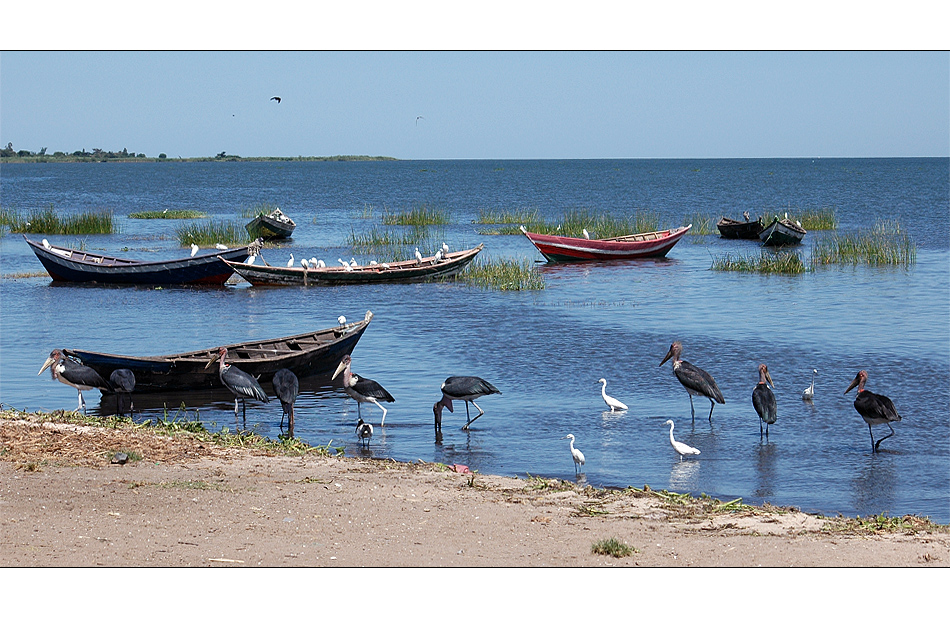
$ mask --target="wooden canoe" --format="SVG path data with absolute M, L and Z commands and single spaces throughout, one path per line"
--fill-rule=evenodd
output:
M 806 233 L 805 229 L 797 225 L 789 219 L 784 219 L 780 220 L 775 218 L 772 223 L 763 230 L 759 236 L 764 246 L 779 246 L 797 244 L 801 243 Z
M 446 277 L 456 274 L 469 264 L 483 248 L 483 243 L 474 248 L 455 252 L 450 252 L 437 263 L 432 255 L 421 261 L 410 260 L 372 265 L 368 264 L 347 268 L 341 265 L 320 268 L 284 267 L 222 260 L 235 272 L 254 286 L 300 286 L 422 282 Z
M 114 257 L 32 241 L 24 235 L 25 239 L 54 281 L 80 283 L 168 285 L 221 285 L 234 273 L 220 259 L 242 260 L 247 258 L 250 250 L 249 246 L 200 254 L 177 259 L 154 261 L 143 261 Z
M 721 238 L 728 239 L 747 239 L 758 240 L 760 234 L 764 228 L 760 218 L 753 221 L 740 221 L 722 216 L 717 225 Z
M 590 239 L 530 233 L 522 226 L 521 231 L 527 237 L 549 262 L 561 262 L 587 260 L 621 260 L 643 258 L 655 258 L 665 256 L 682 237 L 692 228 L 691 224 L 684 227 L 603 239 Z
M 226 362 L 254 376 L 262 383 L 269 383 L 278 369 L 287 368 L 300 378 L 318 375 L 331 375 L 345 355 L 351 354 L 373 316 L 369 310 L 362 321 L 317 331 L 278 338 L 225 345 L 228 350 Z M 102 376 L 109 376 L 116 369 L 125 368 L 131 370 L 136 377 L 135 392 L 179 391 L 218 388 L 222 386 L 219 379 L 217 362 L 207 367 L 209 360 L 216 357 L 220 346 L 185 353 L 143 357 L 127 356 L 65 348 L 64 353 L 94 369 Z
M 277 240 L 290 238 L 296 226 L 294 221 L 281 212 L 280 209 L 276 209 L 268 214 L 262 214 L 250 221 L 245 227 L 252 238 L 261 238 L 265 240 Z

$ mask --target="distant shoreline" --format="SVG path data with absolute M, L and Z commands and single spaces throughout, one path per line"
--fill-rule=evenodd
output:
M 0 158 L 0 163 L 148 163 L 185 162 L 279 162 L 302 161 L 325 161 L 329 162 L 338 161 L 398 161 L 399 159 L 385 156 L 351 155 L 279 157 L 243 157 L 236 155 L 185 158 L 181 157 L 103 157 L 67 155 L 63 156 L 43 155 L 13 156 Z

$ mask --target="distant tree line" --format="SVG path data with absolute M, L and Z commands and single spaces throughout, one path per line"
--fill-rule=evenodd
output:
M 60 151 L 54 152 L 51 156 L 55 158 L 64 158 L 69 157 L 93 160 L 147 158 L 144 153 L 129 152 L 125 147 L 120 151 L 106 151 L 100 148 L 94 148 L 91 152 L 84 149 L 75 151 L 71 153 L 67 153 Z M 46 147 L 41 148 L 38 152 L 34 152 L 27 150 L 14 150 L 12 142 L 8 142 L 7 146 L 0 151 L 0 157 L 43 157 L 48 156 Z M 159 156 L 164 159 L 164 154 Z

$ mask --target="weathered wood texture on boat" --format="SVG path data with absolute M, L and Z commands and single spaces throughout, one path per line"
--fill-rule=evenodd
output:
M 797 225 L 789 219 L 776 219 L 759 234 L 764 246 L 778 246 L 796 244 L 801 243 L 806 233 L 805 229 Z
M 262 383 L 269 383 L 279 369 L 287 368 L 300 378 L 332 374 L 344 356 L 352 352 L 373 316 L 369 310 L 362 321 L 317 331 L 278 338 L 225 345 L 228 350 L 227 362 L 254 376 Z M 195 390 L 221 387 L 217 363 L 207 364 L 211 359 L 217 357 L 219 346 L 178 354 L 139 357 L 95 352 L 75 349 L 64 349 L 65 353 L 97 371 L 101 376 L 109 376 L 115 369 L 124 368 L 132 371 L 136 379 L 135 392 L 155 392 L 165 390 Z
M 602 239 L 590 239 L 531 233 L 522 227 L 522 232 L 546 258 L 549 262 L 559 262 L 589 260 L 621 260 L 643 258 L 655 258 L 665 256 L 673 247 L 693 226 L 690 225 L 683 227 Z
M 728 239 L 746 239 L 759 240 L 759 235 L 764 228 L 760 218 L 753 221 L 740 221 L 722 216 L 717 225 L 721 238 Z
M 269 214 L 262 214 L 250 221 L 245 227 L 252 238 L 263 238 L 264 240 L 285 239 L 289 238 L 292 234 L 296 226 L 293 220 L 288 217 L 277 209 Z
M 227 261 L 225 263 L 248 282 L 256 286 L 288 286 L 337 285 L 383 283 L 410 283 L 432 280 L 447 277 L 458 273 L 472 261 L 483 248 L 483 243 L 472 249 L 448 253 L 442 260 L 436 262 L 433 256 L 423 258 L 421 263 L 411 260 L 372 265 L 359 265 L 348 269 L 342 266 L 332 266 L 321 268 L 285 267 Z
M 168 260 L 150 261 L 141 261 L 103 255 L 90 252 L 34 242 L 24 235 L 25 239 L 54 281 L 81 283 L 169 285 L 222 285 L 234 272 L 220 259 L 245 260 L 249 254 L 248 246 Z

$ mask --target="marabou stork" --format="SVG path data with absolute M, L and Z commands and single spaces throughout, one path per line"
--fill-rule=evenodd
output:
M 661 362 L 660 367 L 672 357 L 674 374 L 687 391 L 690 397 L 692 418 L 695 419 L 695 412 L 692 399 L 693 395 L 708 397 L 711 403 L 709 418 L 711 420 L 714 407 L 717 402 L 721 404 L 725 403 L 723 396 L 713 377 L 703 370 L 686 361 L 679 360 L 683 345 L 678 341 L 674 341 L 666 355 Z
M 471 424 L 485 413 L 474 400 L 484 395 L 501 394 L 499 390 L 487 381 L 481 378 L 473 376 L 453 376 L 446 379 L 441 386 L 443 397 L 433 405 L 436 432 L 441 432 L 442 409 L 447 408 L 454 413 L 452 400 L 464 400 L 466 405 L 467 423 L 460 429 L 468 430 Z M 478 409 L 479 413 L 473 420 L 470 416 L 468 403 L 470 402 Z
M 606 394 L 606 386 L 607 382 L 605 378 L 601 378 L 599 381 L 602 385 L 602 396 L 605 402 L 609 407 L 611 412 L 618 410 L 627 410 L 628 406 L 615 398 Z
M 93 369 L 76 362 L 66 357 L 60 349 L 54 349 L 50 354 L 37 375 L 41 374 L 50 366 L 52 378 L 77 389 L 79 406 L 73 412 L 82 409 L 84 413 L 86 409 L 82 391 L 97 388 L 104 392 L 112 392 L 112 386 Z
M 777 416 L 777 407 L 775 395 L 769 387 L 770 384 L 774 389 L 774 385 L 766 364 L 759 364 L 759 381 L 753 390 L 752 395 L 752 403 L 760 419 L 760 437 L 762 434 L 762 423 L 765 422 L 765 436 L 768 437 L 768 427 L 776 422 Z
M 567 434 L 563 439 L 570 439 L 570 449 L 575 467 L 575 475 L 579 474 L 579 466 L 583 466 L 585 463 L 585 458 L 582 452 L 574 447 L 575 437 L 573 434 Z
M 373 434 L 373 427 L 371 424 L 364 422 L 362 418 L 358 418 L 356 429 L 356 433 L 362 443 L 364 448 L 366 448 Z
M 684 443 L 675 440 L 673 436 L 674 422 L 668 419 L 665 423 L 670 425 L 670 442 L 675 451 L 679 454 L 682 462 L 684 455 L 697 455 L 701 453 L 699 450 Z
M 281 402 L 282 410 L 281 429 L 283 426 L 283 419 L 284 415 L 288 415 L 288 435 L 292 440 L 294 431 L 294 404 L 299 392 L 299 384 L 298 379 L 294 373 L 288 369 L 282 368 L 275 373 L 273 377 L 272 382 L 276 396 Z
M 226 364 L 225 359 L 227 352 L 226 347 L 221 347 L 218 352 L 217 358 L 213 356 L 210 361 L 206 364 L 205 368 L 210 367 L 215 361 L 219 361 L 219 378 L 223 385 L 235 395 L 235 421 L 238 422 L 238 405 L 240 401 L 243 417 L 246 424 L 246 398 L 252 398 L 265 403 L 269 402 L 268 397 L 256 379 L 239 368 Z
M 381 385 L 372 380 L 351 372 L 351 356 L 347 354 L 343 358 L 330 379 L 335 379 L 342 371 L 344 391 L 358 403 L 358 414 L 361 419 L 360 403 L 365 402 L 371 402 L 377 405 L 383 412 L 380 425 L 384 427 L 387 410 L 379 401 L 390 402 L 395 401 L 391 394 L 384 389 Z
M 861 370 L 847 388 L 845 394 L 857 385 L 858 393 L 854 403 L 856 409 L 868 425 L 871 437 L 872 451 L 877 453 L 880 443 L 884 440 L 894 435 L 894 429 L 890 426 L 890 422 L 897 422 L 902 420 L 896 409 L 894 403 L 887 397 L 864 389 L 868 375 L 866 371 Z M 875 444 L 871 427 L 880 424 L 887 424 L 892 432 L 879 440 Z
M 813 369 L 813 377 L 811 385 L 805 389 L 802 394 L 802 399 L 805 401 L 812 401 L 814 396 L 815 378 L 814 376 L 817 374 L 817 369 Z
M 133 409 L 131 394 L 134 390 L 135 386 L 135 377 L 132 371 L 128 369 L 122 368 L 112 372 L 109 379 L 112 389 L 116 394 L 116 413 L 120 416 L 127 408 L 131 416 Z

